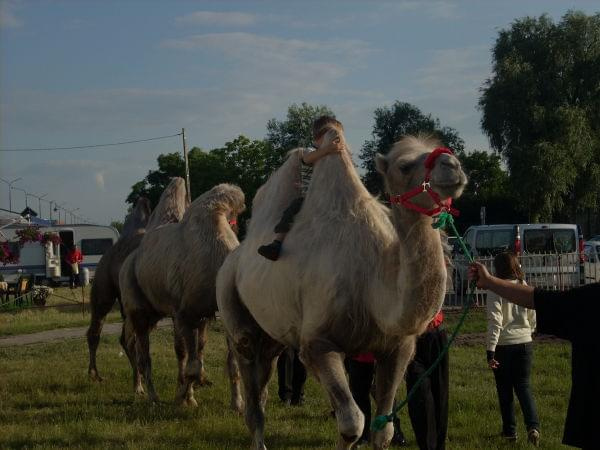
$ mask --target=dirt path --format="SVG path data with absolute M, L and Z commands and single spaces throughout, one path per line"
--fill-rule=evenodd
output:
M 11 336 L 0 338 L 0 348 L 52 342 L 66 339 L 81 338 L 85 337 L 88 327 L 67 328 L 57 329 L 34 333 Z M 102 331 L 102 335 L 113 335 L 121 333 L 122 323 L 111 323 L 105 325 Z M 157 327 L 161 328 L 173 325 L 171 319 L 164 319 L 158 323 Z

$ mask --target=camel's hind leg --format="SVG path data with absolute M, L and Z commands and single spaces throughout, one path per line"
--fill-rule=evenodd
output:
M 142 382 L 142 375 L 138 368 L 137 362 L 135 341 L 136 342 L 135 334 L 132 323 L 126 319 L 123 324 L 120 340 L 120 343 L 124 351 L 127 356 L 131 366 L 133 375 L 133 387 L 136 395 L 145 395 L 145 391 Z
M 391 353 L 384 355 L 377 355 L 376 380 L 376 416 L 381 415 L 387 415 L 391 413 L 393 407 L 395 395 L 399 385 L 402 380 L 408 364 L 414 355 L 415 343 L 415 337 L 411 336 L 402 340 L 396 349 Z M 393 434 L 393 426 L 392 422 L 388 422 L 382 430 L 373 433 L 372 442 L 374 449 L 384 449 L 389 447 Z
M 228 349 L 227 354 L 227 363 L 226 361 L 227 372 L 230 382 L 231 396 L 230 405 L 231 409 L 235 411 L 239 414 L 243 414 L 244 410 L 244 404 L 241 391 L 241 375 L 239 366 L 232 341 L 227 337 L 227 345 Z
M 188 361 L 188 345 L 183 332 L 185 325 L 181 323 L 181 321 L 176 318 L 174 320 L 174 341 L 175 349 L 178 361 L 178 378 L 175 402 L 183 406 L 197 407 L 198 405 L 194 397 L 194 385 L 193 380 L 188 381 L 186 375 L 186 369 Z M 193 335 L 191 336 L 192 340 L 196 338 L 196 331 L 192 330 Z
M 149 399 L 154 403 L 158 403 L 158 397 L 155 390 L 152 379 L 152 373 L 150 351 L 149 334 L 159 318 L 145 316 L 142 312 L 133 316 L 132 322 L 135 332 L 135 345 L 136 359 L 138 370 L 142 373 L 148 392 Z
M 277 355 L 281 352 L 283 346 L 272 339 L 265 333 L 261 329 L 241 302 L 234 282 L 235 272 L 234 268 L 235 260 L 229 256 L 219 272 L 217 280 L 217 301 L 220 313 L 228 335 L 228 339 L 233 348 L 244 386 L 245 416 L 245 422 L 253 437 L 253 450 L 265 450 L 264 435 L 264 413 L 267 396 L 267 384 L 272 372 Z M 237 373 L 236 366 L 233 361 L 228 370 L 234 387 L 235 381 L 233 376 Z M 232 390 L 232 404 L 235 400 L 235 394 Z
M 235 351 L 239 366 L 245 394 L 245 422 L 253 436 L 253 449 L 262 450 L 266 449 L 264 442 L 264 414 L 268 394 L 267 385 L 273 371 L 277 356 L 281 353 L 283 346 L 272 339 L 255 324 L 240 331 L 244 337 L 234 343 Z
M 97 349 L 99 345 L 101 331 L 106 317 L 114 305 L 116 294 L 111 287 L 104 285 L 100 286 L 100 280 L 98 283 L 93 285 L 90 301 L 91 309 L 91 320 L 90 325 L 87 331 L 87 339 L 89 351 L 89 365 L 88 372 L 89 378 L 93 381 L 102 381 L 96 365 L 96 359 Z
M 322 339 L 309 340 L 301 346 L 300 357 L 303 362 L 314 374 L 327 391 L 331 403 L 334 409 L 340 435 L 337 444 L 337 449 L 350 449 L 362 434 L 364 423 L 364 415 L 357 405 L 352 396 L 346 376 L 343 361 L 343 355 L 337 347 L 329 341 Z

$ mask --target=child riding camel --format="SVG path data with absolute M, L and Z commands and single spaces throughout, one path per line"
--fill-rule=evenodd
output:
M 300 182 L 299 184 L 300 194 L 284 211 L 281 219 L 274 229 L 275 234 L 275 239 L 269 244 L 259 247 L 258 253 L 268 259 L 276 261 L 279 257 L 284 239 L 293 224 L 294 218 L 300 210 L 309 186 L 313 168 L 312 166 L 320 159 L 328 155 L 342 152 L 345 148 L 345 143 L 343 137 L 343 125 L 333 117 L 329 116 L 322 116 L 314 121 L 312 129 L 315 149 L 307 148 L 302 150 L 301 163 L 299 176 Z

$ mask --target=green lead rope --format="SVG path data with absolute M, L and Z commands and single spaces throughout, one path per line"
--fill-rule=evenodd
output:
M 423 382 L 439 364 L 448 351 L 459 332 L 464 322 L 473 303 L 475 287 L 475 283 L 471 281 L 467 297 L 467 301 L 464 306 L 460 319 L 448 341 L 434 362 L 417 380 L 411 389 L 407 394 L 406 398 L 393 408 L 392 414 L 386 415 L 379 415 L 372 421 L 371 428 L 374 431 L 379 431 L 383 429 L 388 422 L 392 422 L 398 413 L 412 398 L 418 388 Z M 445 229 L 449 227 L 457 238 L 460 245 L 464 253 L 468 258 L 471 263 L 475 261 L 455 227 L 452 215 L 444 211 L 437 216 L 432 228 Z

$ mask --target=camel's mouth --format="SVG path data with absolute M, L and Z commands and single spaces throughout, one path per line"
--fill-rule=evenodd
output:
M 440 195 L 442 199 L 453 198 L 457 198 L 461 196 L 465 187 L 467 183 L 467 180 L 465 175 L 461 173 L 457 173 L 456 175 L 447 178 L 443 180 L 432 182 L 432 188 Z

